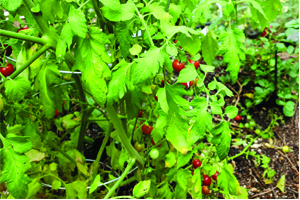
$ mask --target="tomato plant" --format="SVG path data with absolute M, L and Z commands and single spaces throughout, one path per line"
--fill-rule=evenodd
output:
M 239 17 L 245 10 L 252 13 L 243 18 L 262 31 L 281 12 L 280 1 L 220 1 L 222 15 L 217 19 L 213 18 L 215 10 L 209 8 L 216 1 L 134 0 L 84 0 L 80 1 L 40 0 L 2 0 L 1 7 L 0 40 L 1 44 L 0 117 L 1 184 L 6 184 L 8 191 L 0 191 L 2 198 L 39 198 L 42 193 L 51 198 L 115 199 L 122 198 L 182 199 L 217 198 L 214 193 L 222 193 L 226 199 L 240 197 L 240 185 L 228 162 L 236 157 L 228 155 L 232 141 L 245 143 L 238 137 L 245 134 L 235 127 L 239 111 L 241 116 L 249 115 L 250 109 L 264 92 L 276 91 L 271 83 L 257 80 L 266 70 L 279 71 L 274 69 L 272 57 L 256 59 L 263 63 L 260 72 L 254 74 L 243 72 L 256 67 L 251 65 L 255 62 L 256 55 L 240 27 L 242 22 Z M 290 115 L 296 96 L 279 93 L 285 111 Z M 133 189 L 129 196 L 119 196 L 122 186 Z M 296 83 L 297 72 L 293 69 L 286 69 L 291 79 Z M 214 26 L 203 28 L 197 26 L 213 20 Z M 261 43 L 255 47 L 272 48 L 277 45 Z M 218 176 L 218 187 L 214 188 L 208 175 L 216 181 Z M 270 138 L 266 130 L 256 137 Z M 258 127 L 250 121 L 246 128 Z M 255 95 L 245 89 L 249 88 L 257 90 Z M 250 154 L 247 146 L 241 154 Z M 242 107 L 247 96 L 247 110 Z M 255 84 L 248 87 L 246 83 L 254 80 Z M 228 82 L 222 84 L 224 73 Z M 156 148 L 153 138 L 161 144 Z M 271 42 L 265 37 L 259 42 Z M 254 139 L 248 133 L 246 139 Z M 242 190 L 244 196 L 248 196 L 247 191 Z M 202 178 L 204 183 L 200 192 Z M 211 186 L 212 194 L 206 184 Z M 191 180 L 191 165 L 193 169 Z

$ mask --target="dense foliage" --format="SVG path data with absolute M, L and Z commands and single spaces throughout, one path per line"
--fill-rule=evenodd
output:
M 208 0 L 86 0 L 67 1 L 55 0 L 2 0 L 0 6 L 9 12 L 8 18 L 0 10 L 1 24 L 1 85 L 0 106 L 1 172 L 0 183 L 6 183 L 9 194 L 2 194 L 8 198 L 38 198 L 37 194 L 52 198 L 113 198 L 118 196 L 118 186 L 132 183 L 134 195 L 123 198 L 218 198 L 220 193 L 226 198 L 248 198 L 247 190 L 239 185 L 229 161 L 235 159 L 228 156 L 234 132 L 231 128 L 231 123 L 249 115 L 247 128 L 255 131 L 257 137 L 248 137 L 248 144 L 238 156 L 245 154 L 255 156 L 258 164 L 262 163 L 266 171 L 264 175 L 270 181 L 275 173 L 268 166 L 268 159 L 249 151 L 249 147 L 258 137 L 273 138 L 272 129 L 281 118 L 274 115 L 268 128 L 263 131 L 251 118 L 247 111 L 253 106 L 274 99 L 281 107 L 285 116 L 293 117 L 295 102 L 298 98 L 299 76 L 298 62 L 294 59 L 283 61 L 274 56 L 278 51 L 299 52 L 293 45 L 286 47 L 283 40 L 300 26 L 296 20 L 285 25 L 291 32 L 280 35 L 271 35 L 280 24 L 269 25 L 283 12 L 280 0 L 246 0 L 240 1 L 222 0 L 218 1 Z M 255 92 L 245 94 L 248 98 L 242 105 L 239 101 L 241 94 L 227 86 L 236 84 L 241 89 L 250 83 L 255 84 Z M 256 40 L 246 39 L 246 25 L 263 32 L 263 36 Z M 98 146 L 95 162 L 84 155 L 91 146 Z M 86 130 L 95 123 L 100 127 L 95 136 L 89 137 Z M 208 80 L 207 76 L 222 67 L 222 76 Z M 240 70 L 248 71 L 247 76 L 239 77 Z M 13 25 L 16 20 L 21 25 L 17 28 Z M 210 26 L 203 26 L 207 22 L 211 22 Z M 26 17 L 22 22 L 20 16 Z

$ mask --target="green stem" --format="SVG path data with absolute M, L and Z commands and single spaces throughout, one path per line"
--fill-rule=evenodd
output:
M 136 180 L 136 177 L 134 176 L 130 178 L 122 182 L 121 182 L 120 186 L 123 186 L 132 182 Z
M 118 197 L 109 198 L 112 199 L 119 199 L 121 198 L 124 199 L 122 198 L 127 199 L 125 198 L 132 199 L 136 199 L 134 197 L 130 196 L 116 196 Z
M 91 0 L 87 0 L 87 1 L 80 5 L 81 6 L 77 9 L 79 10 Z
M 134 126 L 132 132 L 131 138 L 131 142 L 133 142 L 133 139 L 136 126 L 139 116 L 139 113 L 138 113 L 136 118 L 135 121 Z
M 147 35 L 148 35 L 151 46 L 155 46 L 152 39 L 149 31 L 148 28 L 147 24 L 146 24 L 144 19 L 142 15 L 140 13 L 136 6 L 134 4 L 137 14 L 138 12 L 138 15 L 141 21 L 145 28 Z
M 97 155 L 97 157 L 93 164 L 94 165 L 94 169 L 93 173 L 91 177 L 91 182 L 93 182 L 94 178 L 95 178 L 98 171 L 99 163 L 103 152 L 110 137 L 111 131 L 112 133 L 113 125 L 110 121 L 108 130 L 105 136 L 105 138 L 102 144 L 101 145 L 101 146 Z
M 80 153 L 83 149 L 84 145 L 84 138 L 86 134 L 86 127 L 89 120 L 88 121 L 88 117 L 94 109 L 95 108 L 88 108 L 87 110 L 83 109 L 84 110 L 82 114 L 82 119 L 81 123 L 80 132 L 77 145 L 77 149 Z
M 102 20 L 102 16 L 100 12 L 99 11 L 98 5 L 97 4 L 97 0 L 91 0 L 92 4 L 97 16 L 97 22 L 100 24 L 98 24 L 101 28 L 104 33 L 104 24 Z
M 35 36 L 24 35 L 26 34 L 17 33 L 10 31 L 0 29 L 0 34 L 1 36 L 5 36 L 11 38 L 20 39 L 18 40 L 23 40 L 31 42 L 33 42 L 45 45 L 46 43 L 47 45 L 47 39 L 43 38 L 33 37 Z
M 121 115 L 125 115 L 126 114 L 125 107 L 125 100 L 121 100 L 120 105 L 120 107 Z M 125 131 L 126 134 L 127 132 L 127 119 L 123 119 L 125 118 L 121 119 L 123 127 Z
M 109 121 L 110 119 L 106 117 L 91 117 L 87 119 L 91 122 L 100 121 Z M 118 115 L 118 118 L 123 119 L 127 119 L 128 117 L 120 115 Z
M 144 164 L 144 161 L 138 153 L 133 147 L 130 142 L 123 128 L 121 121 L 118 117 L 116 112 L 112 105 L 108 105 L 106 109 L 107 112 L 110 117 L 113 124 L 122 143 L 127 151 L 131 157 L 136 158 L 139 168 L 143 168 Z
M 32 63 L 48 50 L 51 47 L 47 46 L 42 46 L 42 48 L 41 48 L 31 57 L 24 63 L 22 67 L 16 70 L 10 77 L 12 79 L 14 79 L 16 77 L 22 72 Z
M 134 158 L 130 158 L 127 166 L 125 170 L 118 181 L 115 184 L 107 194 L 104 198 L 105 199 L 107 199 L 113 194 L 117 187 L 119 187 L 119 186 L 123 180 L 127 175 L 128 173 L 131 169 L 135 163 L 136 159 Z
M 168 12 L 170 3 L 170 0 L 168 0 L 167 5 L 165 9 L 165 12 Z
M 238 154 L 234 156 L 228 158 L 228 160 L 233 160 L 233 159 L 238 157 L 245 153 L 247 150 L 252 144 L 255 140 L 259 138 L 259 136 L 255 137 L 254 139 L 252 138 L 251 137 L 251 142 Z

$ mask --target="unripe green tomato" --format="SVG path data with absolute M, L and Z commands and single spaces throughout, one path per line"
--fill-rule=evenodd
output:
M 249 123 L 245 123 L 244 127 L 245 125 L 245 128 L 249 128 L 250 127 Z
M 247 120 L 251 120 L 252 119 L 251 115 L 247 115 Z
M 149 154 L 151 155 L 149 156 L 153 159 L 157 159 L 159 156 L 159 151 L 156 149 L 152 149 Z
M 290 150 L 288 146 L 283 146 L 282 149 L 283 152 L 288 153 Z
M 250 127 L 251 125 L 252 127 L 256 125 L 255 121 L 251 120 L 253 121 L 248 122 L 250 123 Z
M 249 129 L 252 130 L 255 128 L 252 126 L 250 126 Z
M 256 129 L 255 132 L 258 136 L 261 132 L 261 130 L 260 129 Z
M 139 152 L 140 152 L 144 150 L 145 148 L 145 144 L 139 144 L 137 141 L 134 146 L 134 147 L 138 153 Z

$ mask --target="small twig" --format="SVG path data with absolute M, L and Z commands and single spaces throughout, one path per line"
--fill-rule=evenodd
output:
M 279 138 L 280 138 L 283 143 L 284 141 L 278 133 L 275 127 L 274 130 L 274 131 Z M 284 142 L 284 144 L 285 144 L 285 143 Z
M 270 192 L 277 188 L 278 187 L 275 187 L 265 192 L 257 194 L 253 196 L 249 197 L 249 199 L 252 198 L 265 194 Z
M 299 175 L 299 173 L 297 169 L 291 161 L 286 155 L 287 154 L 283 154 L 279 149 L 278 152 L 282 155 L 286 157 L 292 166 L 292 168 L 298 173 L 295 175 Z
M 215 117 L 213 117 L 214 120 L 219 121 L 224 121 L 222 119 Z M 229 123 L 234 126 L 239 127 L 239 124 L 231 122 Z

